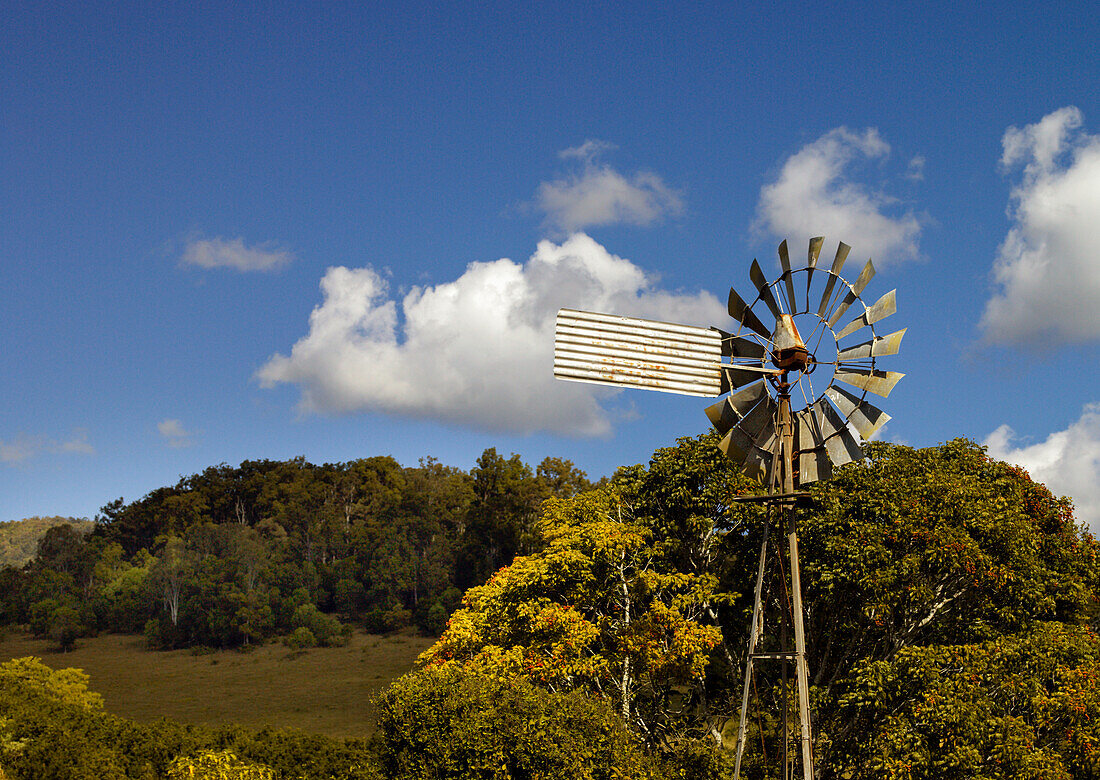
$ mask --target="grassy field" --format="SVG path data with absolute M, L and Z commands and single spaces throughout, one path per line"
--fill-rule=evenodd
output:
M 79 667 L 91 676 L 90 688 L 103 695 L 107 711 L 142 722 L 164 717 L 183 723 L 220 724 L 234 722 L 250 727 L 291 727 L 333 736 L 365 736 L 373 730 L 375 714 L 369 698 L 411 668 L 416 656 L 435 641 L 410 631 L 384 636 L 357 633 L 346 648 L 316 648 L 296 653 L 279 644 L 268 644 L 246 653 L 229 650 L 196 655 L 189 650 L 154 652 L 144 649 L 141 636 L 108 635 L 80 640 L 75 650 L 63 654 L 49 648 L 52 643 L 13 632 L 0 641 L 0 660 L 32 655 L 54 668 Z

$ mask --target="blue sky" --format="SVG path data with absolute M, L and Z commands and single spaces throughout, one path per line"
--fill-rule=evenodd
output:
M 751 259 L 775 271 L 777 242 L 787 237 L 798 260 L 810 235 L 824 235 L 829 258 L 838 238 L 853 246 L 848 272 L 871 256 L 880 270 L 867 295 L 898 289 L 897 327 L 909 327 L 901 352 L 888 367 L 908 374 L 881 408 L 893 416 L 883 436 L 919 447 L 970 436 L 1077 500 L 1079 517 L 1100 529 L 1100 273 L 1095 226 L 1100 223 L 1100 23 L 1092 6 L 841 5 L 627 4 L 423 4 L 403 2 L 307 5 L 167 4 L 5 4 L 0 65 L 0 259 L 4 272 L 0 340 L 0 519 L 53 514 L 88 516 L 119 495 L 129 500 L 215 463 L 302 455 L 317 463 L 388 453 L 407 465 L 426 455 L 468 469 L 486 446 L 536 462 L 558 454 L 598 477 L 707 427 L 703 399 L 638 391 L 614 393 L 551 379 L 552 314 L 563 305 L 721 327 L 727 288 L 746 290 Z

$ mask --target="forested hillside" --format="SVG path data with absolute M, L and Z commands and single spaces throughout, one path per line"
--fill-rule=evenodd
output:
M 342 621 L 386 626 L 412 619 L 443 632 L 413 670 L 381 696 L 378 731 L 372 743 L 309 742 L 303 735 L 215 733 L 164 724 L 161 736 L 94 711 L 51 704 L 67 726 L 13 703 L 5 709 L 2 766 L 16 777 L 85 777 L 78 773 L 37 774 L 33 756 L 56 756 L 51 746 L 63 738 L 76 757 L 93 748 L 120 768 L 112 777 L 166 776 L 201 762 L 238 767 L 225 777 L 538 778 L 727 778 L 731 769 L 756 558 L 768 518 L 765 508 L 732 500 L 759 489 L 723 458 L 710 435 L 681 441 L 594 487 L 564 461 L 546 461 L 536 470 L 488 450 L 469 475 L 431 462 L 404 469 L 385 457 L 317 468 L 301 461 L 217 467 L 132 504 L 109 504 L 87 540 L 60 528 L 46 534 L 35 562 L 4 573 L 5 614 L 65 640 L 63 617 L 84 629 L 130 625 L 144 630 L 154 647 L 192 643 L 243 644 L 282 634 L 290 644 L 339 641 Z M 957 440 L 925 450 L 872 442 L 865 461 L 842 467 L 830 481 L 811 485 L 815 506 L 800 515 L 815 755 L 819 778 L 1093 778 L 1100 775 L 1100 564 L 1096 539 L 1075 524 L 1071 504 L 969 441 Z M 757 678 L 743 777 L 774 777 L 782 730 L 778 668 Z M 31 666 L 0 669 L 0 693 L 15 690 L 43 671 Z M 51 677 L 32 689 L 67 691 L 71 684 Z M 315 773 L 305 759 L 312 749 L 326 768 Z
M 69 525 L 79 532 L 88 534 L 94 526 L 91 520 L 68 517 L 52 516 L 54 517 L 31 517 L 20 520 L 0 522 L 0 567 L 11 566 L 21 566 L 29 561 L 35 556 L 39 542 L 48 529 L 61 525 Z
M 25 567 L 0 570 L 0 615 L 5 623 L 28 624 L 37 635 L 53 637 L 63 648 L 91 631 L 144 632 L 151 647 L 249 645 L 280 634 L 297 647 L 341 642 L 351 622 L 384 632 L 414 623 L 430 635 L 440 633 L 466 587 L 483 581 L 519 553 L 529 553 L 540 504 L 549 497 L 568 497 L 591 486 L 585 475 L 566 461 L 549 457 L 533 469 L 516 456 L 505 458 L 489 448 L 469 473 L 426 459 L 415 467 L 403 467 L 387 456 L 318 466 L 303 461 L 246 461 L 238 467 L 216 466 L 129 503 L 120 498 L 103 507 L 89 536 L 64 525 L 50 528 L 40 541 L 35 559 Z

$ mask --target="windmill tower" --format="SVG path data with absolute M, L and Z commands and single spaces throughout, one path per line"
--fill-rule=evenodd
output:
M 830 476 L 832 468 L 863 457 L 857 436 L 868 439 L 891 418 L 866 400 L 868 392 L 886 397 L 903 374 L 878 369 L 877 359 L 897 353 L 905 329 L 880 337 L 874 325 L 897 311 L 893 290 L 868 307 L 860 297 L 876 271 L 869 260 L 853 283 L 840 275 L 851 247 L 840 242 L 829 270 L 817 266 L 824 239 L 810 239 L 806 266 L 792 270 L 786 240 L 778 248 L 781 274 L 770 282 L 754 259 L 749 275 L 757 295 L 748 303 L 731 287 L 727 308 L 736 325 L 734 332 L 565 309 L 559 311 L 556 324 L 554 374 L 561 379 L 702 396 L 726 396 L 705 411 L 722 438 L 718 447 L 767 492 L 742 499 L 762 503 L 771 508 L 758 563 L 737 740 L 735 778 L 740 776 L 750 698 L 759 663 L 779 662 L 781 671 L 783 779 L 793 776 L 793 757 L 799 756 L 804 780 L 814 778 L 807 656 L 798 553 L 797 508 L 810 495 L 799 488 Z M 793 666 L 799 723 L 799 750 L 789 753 L 789 667 Z M 773 600 L 767 585 L 779 580 L 778 638 L 766 632 L 765 606 Z M 772 524 L 780 524 L 787 536 L 787 556 L 769 539 Z M 841 342 L 867 329 L 871 338 L 849 345 Z M 851 309 L 856 315 L 842 327 L 837 326 Z M 789 647 L 788 631 L 793 632 L 794 648 Z

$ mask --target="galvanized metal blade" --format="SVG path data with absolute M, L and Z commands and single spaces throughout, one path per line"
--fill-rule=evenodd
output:
M 907 329 L 902 330 L 880 337 L 876 337 L 838 352 L 836 360 L 841 361 L 863 358 L 876 357 L 898 354 L 901 341 Z
M 799 485 L 830 478 L 831 474 L 831 461 L 824 445 L 824 437 L 816 412 L 811 408 L 807 408 L 795 413 L 799 454 L 798 460 L 799 476 Z
M 719 329 L 715 328 L 722 336 L 722 357 L 761 359 L 765 356 L 766 350 L 760 343 L 748 338 L 735 336 Z
M 894 372 L 864 369 L 846 366 L 840 364 L 834 372 L 834 379 L 876 394 L 882 397 L 887 397 L 897 383 L 906 374 Z
M 743 301 L 734 288 L 731 287 L 728 302 L 728 311 L 731 317 L 743 325 L 766 339 L 770 339 L 771 331 L 759 319 Z
M 872 261 L 869 260 L 854 284 L 839 306 L 828 320 L 828 324 L 830 328 L 834 327 L 844 313 L 858 298 L 875 273 Z
M 786 289 L 788 302 L 790 307 L 789 313 L 793 315 L 797 313 L 797 304 L 795 298 L 793 279 L 786 239 L 778 246 L 778 252 L 784 276 L 784 281 Z
M 754 258 L 750 268 L 750 279 L 758 290 L 760 297 L 771 311 L 775 318 L 779 318 L 783 312 L 775 298 L 772 292 L 769 284 L 758 262 Z
M 877 322 L 896 313 L 896 289 L 890 291 L 884 295 L 861 315 L 850 323 L 841 331 L 835 337 L 839 339 L 851 334 L 866 326 Z
M 771 470 L 776 436 L 775 421 L 776 403 L 769 395 L 753 408 L 735 430 L 740 430 L 753 444 L 745 450 L 747 455 L 743 462 L 743 470 L 749 476 L 757 479 L 766 484 Z
M 839 466 L 862 458 L 863 454 L 856 439 L 848 429 L 844 419 L 829 404 L 823 397 L 814 405 L 814 409 L 818 411 L 822 432 L 825 438 L 825 447 L 834 466 Z
M 745 387 L 737 392 L 706 408 L 705 413 L 715 428 L 720 433 L 724 435 L 742 419 L 752 407 L 756 405 L 767 393 L 765 383 L 761 381 Z
M 863 399 L 841 388 L 835 386 L 831 386 L 824 391 L 829 398 L 865 440 L 870 440 L 874 433 L 889 421 L 891 417 Z
M 759 402 L 751 408 L 740 422 L 728 431 L 718 446 L 728 457 L 742 467 L 755 450 L 754 442 L 769 425 L 774 433 L 774 419 L 776 404 L 767 393 Z
M 850 251 L 851 247 L 843 242 L 839 242 L 837 250 L 830 272 L 825 289 L 821 298 L 818 310 L 818 316 L 825 320 L 826 312 L 836 282 L 839 277 L 839 273 L 843 266 Z
M 813 237 L 809 241 L 807 260 L 806 308 L 809 312 L 809 296 L 814 270 L 817 264 L 824 239 L 823 237 Z
M 758 380 L 766 375 L 779 375 L 781 371 L 760 366 L 746 365 L 722 364 L 721 392 L 727 392 L 732 389 L 743 386 Z

